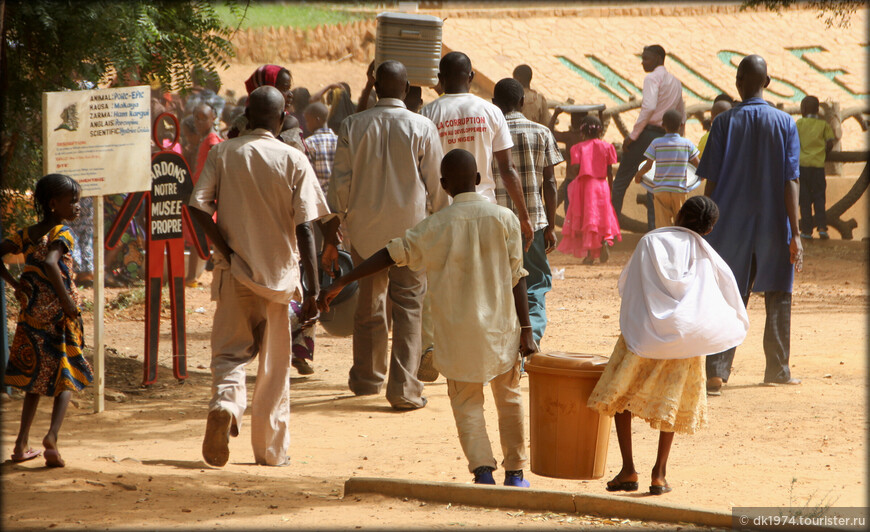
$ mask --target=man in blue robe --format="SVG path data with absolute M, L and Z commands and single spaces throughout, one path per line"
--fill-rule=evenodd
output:
M 764 89 L 770 81 L 765 60 L 756 54 L 744 58 L 738 66 L 736 84 L 743 102 L 715 118 L 697 173 L 708 181 L 704 192 L 719 205 L 721 219 L 706 239 L 731 267 L 746 303 L 751 292 L 765 292 L 766 320 L 763 344 L 766 360 L 764 384 L 799 384 L 800 380 L 791 377 L 789 366 L 791 295 L 795 271 L 801 271 L 803 252 L 798 229 L 799 161 L 800 143 L 795 123 L 790 115 L 771 106 L 762 98 Z M 736 348 L 709 357 L 706 361 L 708 394 L 718 395 L 723 382 L 728 381 Z

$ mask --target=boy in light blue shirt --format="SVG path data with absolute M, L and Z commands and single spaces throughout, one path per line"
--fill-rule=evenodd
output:
M 653 181 L 653 192 L 655 208 L 655 228 L 675 226 L 677 214 L 688 197 L 687 175 L 689 163 L 697 168 L 699 161 L 699 151 L 691 141 L 679 135 L 678 131 L 682 122 L 682 115 L 675 108 L 664 113 L 662 122 L 667 134 L 652 141 L 644 153 L 647 160 L 635 175 L 635 182 L 640 183 L 644 174 L 650 170 L 655 161 L 655 175 Z

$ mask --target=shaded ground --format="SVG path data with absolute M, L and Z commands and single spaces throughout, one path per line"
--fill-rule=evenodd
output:
M 202 288 L 186 290 L 190 379 L 180 386 L 171 375 L 168 311 L 163 315 L 159 383 L 148 389 L 140 388 L 144 324 L 141 303 L 108 313 L 107 344 L 114 349 L 107 361 L 107 412 L 92 415 L 90 390 L 75 397 L 59 441 L 68 467 L 62 470 L 46 470 L 42 458 L 21 465 L 2 463 L 3 528 L 209 528 L 213 527 L 428 528 L 485 527 L 520 529 L 551 527 L 648 526 L 639 522 L 620 522 L 577 516 L 447 506 L 373 496 L 342 498 L 343 480 L 355 475 L 470 483 L 456 435 L 443 378 L 425 387 L 430 404 L 420 412 L 394 413 L 383 397 L 354 398 L 345 387 L 352 340 L 328 336 L 318 328 L 315 375 L 292 378 L 292 466 L 283 469 L 253 466 L 247 424 L 231 443 L 230 463 L 220 470 L 207 467 L 199 455 L 210 382 L 208 341 L 214 304 L 208 300 L 208 273 Z M 761 343 L 764 316 L 762 299 L 754 296 L 750 303 L 751 332 L 737 353 L 733 377 L 721 397 L 709 399 L 709 427 L 690 437 L 676 437 L 667 478 L 675 490 L 664 497 L 666 501 L 727 511 L 733 506 L 866 506 L 866 247 L 862 242 L 808 242 L 806 267 L 796 283 L 792 339 L 793 374 L 805 381 L 800 387 L 760 388 L 763 369 Z M 587 266 L 558 253 L 551 257 L 555 269 L 565 268 L 565 280 L 556 280 L 548 301 L 550 323 L 542 349 L 609 354 L 618 334 L 618 296 L 615 283 L 638 237 L 629 234 L 606 265 Z M 536 488 L 604 494 L 604 482 L 621 467 L 614 434 L 608 453 L 607 478 L 591 481 L 570 481 L 527 475 Z M 657 434 L 641 423 L 635 423 L 635 455 L 643 489 L 653 462 Z M 2 457 L 9 458 L 22 405 L 18 397 L 2 405 Z M 31 439 L 36 444 L 47 429 L 50 402 L 42 401 Z M 497 443 L 495 416 L 490 406 L 487 416 L 491 439 Z M 110 301 L 121 291 L 110 289 Z M 256 361 L 247 371 L 255 375 Z M 648 497 L 640 492 L 625 497 Z

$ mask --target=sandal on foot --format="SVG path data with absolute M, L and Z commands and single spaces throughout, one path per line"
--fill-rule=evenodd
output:
M 650 494 L 655 495 L 661 495 L 673 491 L 673 488 L 667 485 L 662 486 L 650 485 L 649 490 Z
M 639 486 L 637 481 L 623 482 L 611 481 L 606 484 L 606 490 L 610 492 L 625 491 L 637 491 Z
M 16 463 L 24 462 L 36 458 L 42 454 L 41 451 L 37 451 L 31 448 L 21 453 L 13 453 L 11 456 L 11 460 Z
M 44 455 L 46 462 L 46 467 L 64 467 L 65 463 L 57 450 L 46 450 Z

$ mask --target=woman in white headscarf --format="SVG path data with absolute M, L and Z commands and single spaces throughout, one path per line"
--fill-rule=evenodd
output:
M 667 227 L 647 233 L 640 241 L 619 279 L 619 291 L 622 298 L 620 314 L 621 335 L 606 367 L 588 402 L 588 407 L 614 418 L 623 464 L 621 471 L 607 485 L 607 491 L 634 491 L 638 489 L 638 476 L 634 466 L 631 445 L 631 416 L 640 417 L 660 432 L 657 458 L 651 474 L 650 493 L 657 495 L 671 491 L 665 479 L 667 460 L 675 432 L 691 434 L 706 424 L 706 387 L 705 356 L 715 354 L 740 344 L 748 333 L 748 317 L 732 272 L 724 261 L 702 237 L 711 231 L 719 216 L 718 206 L 706 196 L 696 196 L 687 200 L 677 215 L 677 227 Z

